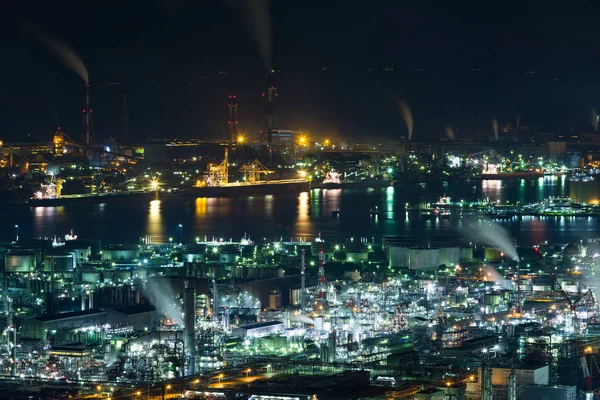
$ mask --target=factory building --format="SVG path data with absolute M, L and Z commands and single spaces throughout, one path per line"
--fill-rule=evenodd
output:
M 577 390 L 576 386 L 572 386 L 552 385 L 552 386 L 533 385 L 523 387 L 523 399 L 536 399 L 559 400 L 577 400 Z
M 45 315 L 27 318 L 22 322 L 20 334 L 21 338 L 26 339 L 30 339 L 45 340 L 50 333 L 64 329 L 75 329 L 92 326 L 100 326 L 106 324 L 107 320 L 107 312 L 97 309 L 88 309 L 90 310 L 78 311 L 53 315 Z
M 108 311 L 109 320 L 114 324 L 130 327 L 134 331 L 153 330 L 157 325 L 157 314 L 156 309 L 154 306 L 147 304 L 141 304 L 125 307 L 118 307 Z
M 282 332 L 284 329 L 284 325 L 282 322 L 274 321 L 260 323 L 239 327 L 232 330 L 232 335 L 237 336 L 243 338 L 256 338 L 268 336 L 273 334 Z
M 549 365 L 543 366 L 522 366 L 514 369 L 517 387 L 537 385 L 549 385 Z M 491 373 L 493 394 L 493 398 L 504 399 L 508 398 L 509 378 L 511 374 L 511 367 L 491 367 Z M 483 382 L 481 367 L 478 367 L 478 377 L 476 382 L 467 382 L 466 394 L 475 398 L 481 398 L 481 382 Z
M 269 297 L 269 307 L 267 307 L 271 310 L 277 310 L 281 309 L 282 301 L 282 297 L 281 292 L 279 289 L 275 288 L 270 290 Z

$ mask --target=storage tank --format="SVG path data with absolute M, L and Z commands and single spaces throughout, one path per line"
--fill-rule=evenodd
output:
M 196 263 L 200 263 L 205 261 L 206 247 L 205 245 L 189 245 L 186 249 L 182 254 L 182 258 L 184 262 Z
M 503 254 L 501 250 L 497 248 L 490 247 L 486 247 L 484 251 L 484 256 L 486 261 L 493 261 L 491 262 L 497 261 L 501 261 L 503 258 Z
M 98 272 L 83 272 L 82 275 L 82 281 L 86 283 L 99 283 L 100 281 L 100 273 Z
M 74 254 L 66 251 L 56 250 L 50 252 L 46 252 L 44 259 L 44 272 L 51 272 L 53 268 L 55 273 L 68 272 L 72 272 L 75 268 L 75 258 Z
M 388 255 L 389 267 L 397 267 L 404 268 L 409 267 L 410 263 L 409 252 L 409 248 L 402 246 L 388 246 L 387 251 Z
M 27 272 L 34 271 L 36 267 L 36 251 L 28 249 L 13 249 L 9 250 L 5 256 L 5 272 Z
M 102 249 L 102 259 L 110 261 L 129 261 L 137 259 L 139 256 L 139 248 L 136 246 L 113 246 Z
M 460 251 L 459 247 L 440 247 L 439 250 L 440 253 L 439 260 L 440 265 L 444 264 L 448 266 L 458 265 L 460 261 Z
M 314 320 L 314 329 L 317 331 L 322 331 L 324 327 L 324 318 L 322 317 L 315 317 Z
M 470 246 L 465 246 L 460 248 L 460 251 L 459 256 L 460 262 L 469 262 L 473 261 L 473 248 Z
M 440 266 L 440 254 L 439 249 L 413 248 L 409 249 L 410 263 L 410 269 L 414 270 L 418 270 L 432 268 L 436 268 Z
M 78 241 L 67 241 L 64 246 L 65 251 L 71 252 L 74 256 L 76 261 L 88 261 L 92 253 L 92 245 L 89 243 Z

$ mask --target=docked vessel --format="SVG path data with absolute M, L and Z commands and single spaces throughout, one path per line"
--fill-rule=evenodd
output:
M 514 179 L 523 179 L 543 177 L 545 173 L 542 171 L 533 170 L 531 171 L 505 172 L 487 173 L 482 173 L 481 178 L 485 180 L 491 180 Z
M 384 187 L 392 185 L 392 181 L 388 179 L 369 179 L 350 181 L 342 181 L 340 178 L 340 174 L 334 171 L 329 171 L 322 183 L 312 186 L 315 188 L 329 189 L 352 188 Z
M 51 197 L 36 197 L 29 199 L 27 203 L 31 206 L 40 207 L 48 206 L 48 207 L 72 204 L 103 203 L 118 200 L 146 198 L 150 199 L 154 193 L 147 191 L 122 191 L 120 192 L 99 193 L 89 194 L 66 195 Z
M 119 200 L 164 198 L 162 199 L 188 197 L 232 197 L 258 195 L 296 193 L 310 191 L 311 183 L 303 178 L 271 180 L 262 179 L 263 176 L 273 173 L 257 160 L 249 164 L 242 166 L 241 171 L 245 177 L 242 182 L 230 183 L 228 177 L 228 159 L 226 150 L 223 162 L 217 165 L 210 165 L 205 177 L 197 182 L 195 186 L 180 190 L 167 190 L 159 188 L 157 181 L 149 188 L 141 190 L 116 191 L 103 193 L 68 195 L 61 195 L 61 181 L 55 182 L 54 178 L 49 184 L 42 184 L 40 189 L 33 198 L 28 200 L 28 204 L 32 206 L 57 206 L 69 204 L 90 203 L 104 203 Z

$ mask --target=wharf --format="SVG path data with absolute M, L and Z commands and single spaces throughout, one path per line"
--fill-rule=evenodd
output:
M 516 204 L 500 204 L 488 201 L 468 202 L 463 201 L 457 202 L 451 202 L 448 198 L 442 197 L 438 202 L 434 203 L 419 204 L 414 206 L 407 205 L 407 210 L 412 211 L 417 211 L 426 216 L 443 217 L 474 215 L 479 215 L 491 217 L 497 219 L 511 219 L 517 217 L 528 216 L 561 217 L 600 217 L 600 205 L 594 204 L 591 205 L 576 203 L 570 198 L 549 198 L 537 203 L 523 205 L 518 203 Z

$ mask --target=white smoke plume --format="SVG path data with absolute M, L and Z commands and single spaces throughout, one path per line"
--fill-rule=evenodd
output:
M 273 48 L 272 25 L 270 10 L 270 0 L 242 0 L 241 12 L 250 34 L 252 35 L 256 43 L 258 50 L 266 68 L 269 72 L 273 70 Z
M 455 135 L 454 131 L 451 126 L 446 126 L 445 129 L 447 135 L 450 140 L 454 141 L 455 139 Z
M 485 218 L 480 218 L 479 220 L 473 219 L 458 230 L 466 239 L 481 244 L 498 248 L 509 258 L 515 261 L 519 261 L 519 257 L 515 245 L 513 244 L 508 231 L 493 221 Z
M 590 121 L 592 125 L 594 132 L 598 132 L 598 127 L 599 123 L 598 118 L 598 113 L 596 109 L 594 108 L 592 108 L 590 112 Z
M 496 269 L 489 265 L 484 265 L 483 270 L 484 276 L 490 281 L 495 282 L 496 286 L 500 286 L 504 289 L 512 289 L 512 285 L 510 280 L 503 277 Z
M 89 78 L 87 69 L 81 59 L 74 51 L 64 44 L 59 41 L 44 34 L 40 36 L 40 40 L 45 43 L 52 52 L 68 67 L 78 74 L 86 84 L 89 84 Z
M 313 324 L 314 326 L 314 320 L 307 316 L 303 314 L 295 314 L 290 317 L 290 319 L 291 321 L 296 322 L 302 322 L 308 324 Z
M 494 134 L 495 140 L 498 140 L 498 133 L 499 129 L 498 122 L 496 118 L 493 118 L 492 123 L 493 130 Z
M 159 283 L 159 281 L 150 281 L 146 286 L 146 293 L 150 301 L 156 307 L 157 311 L 165 315 L 169 318 L 176 322 L 179 326 L 183 326 L 183 318 L 173 291 L 168 283 Z
M 406 102 L 402 99 L 398 99 L 397 103 L 398 103 L 399 110 L 403 119 L 406 124 L 408 132 L 408 135 L 409 141 L 412 140 L 413 129 L 414 125 L 412 113 L 409 107 Z

